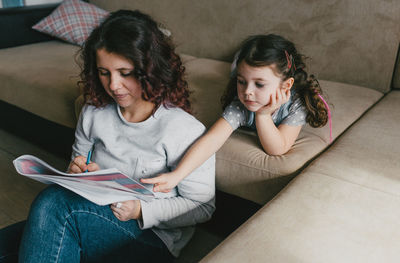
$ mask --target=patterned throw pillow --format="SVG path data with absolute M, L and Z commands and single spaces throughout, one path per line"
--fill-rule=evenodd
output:
M 74 44 L 83 45 L 85 41 L 93 29 L 98 26 L 105 17 L 110 13 L 93 5 L 79 0 L 65 0 L 48 16 L 43 19 L 33 26 L 32 28 L 39 31 L 61 39 Z

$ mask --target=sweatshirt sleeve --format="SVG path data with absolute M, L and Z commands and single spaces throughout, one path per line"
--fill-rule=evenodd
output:
M 173 197 L 155 199 L 149 202 L 141 201 L 142 213 L 142 220 L 139 220 L 139 226 L 143 229 L 155 227 L 163 229 L 190 226 L 209 220 L 215 209 L 215 155 L 213 155 L 203 164 L 184 179 L 177 185 L 177 195 Z M 185 152 L 198 137 L 204 133 L 204 126 L 193 129 L 186 129 L 191 134 L 181 134 L 176 138 L 181 138 L 177 148 L 172 146 L 168 151 L 169 163 L 173 170 Z
M 85 105 L 82 110 L 80 114 L 79 118 L 75 132 L 75 139 L 74 143 L 72 147 L 72 155 L 71 157 L 72 161 L 75 157 L 80 156 L 86 156 L 88 152 L 93 145 L 92 137 L 91 139 L 90 134 L 90 124 L 92 120 L 93 106 Z

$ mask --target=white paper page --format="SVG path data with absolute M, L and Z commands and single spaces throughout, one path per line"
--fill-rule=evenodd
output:
M 148 201 L 154 198 L 154 194 L 136 181 L 124 175 L 115 168 L 79 174 L 70 174 L 61 172 L 34 156 L 28 155 L 23 155 L 13 161 L 15 167 L 18 173 L 25 176 L 47 184 L 56 183 L 74 192 L 99 205 L 109 204 L 114 202 L 137 199 Z

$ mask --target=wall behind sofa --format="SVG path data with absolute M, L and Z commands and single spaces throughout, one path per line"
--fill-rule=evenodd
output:
M 314 0 L 208 0 L 130 0 L 94 0 L 89 2 L 107 10 L 112 11 L 119 9 L 138 9 L 151 15 L 157 20 L 165 24 L 172 33 L 179 52 L 197 56 L 230 61 L 234 51 L 243 39 L 248 35 L 264 33 L 275 33 L 280 34 L 295 42 L 300 50 L 309 57 L 310 72 L 315 73 L 318 78 L 356 84 L 386 92 L 390 89 L 400 35 L 400 0 L 328 0 L 324 1 Z

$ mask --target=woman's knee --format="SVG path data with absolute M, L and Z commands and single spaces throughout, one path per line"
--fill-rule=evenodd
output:
M 65 189 L 56 185 L 51 185 L 45 189 L 37 196 L 32 204 L 32 208 L 40 208 L 46 210 L 50 209 L 55 206 L 59 206 L 59 201 L 63 201 L 66 198 L 67 194 Z
M 33 202 L 31 206 L 29 217 L 30 220 L 44 220 L 54 214 L 58 211 L 61 211 L 67 209 L 68 196 L 70 195 L 69 191 L 59 186 L 55 185 L 51 185 L 45 189 L 41 192 L 39 194 Z

